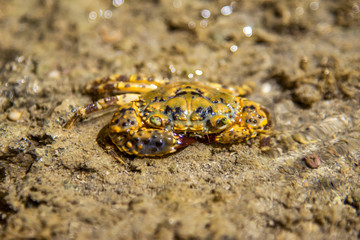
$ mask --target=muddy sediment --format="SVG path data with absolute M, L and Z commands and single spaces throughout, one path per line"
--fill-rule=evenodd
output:
M 55 1 L 47 0 L 17 1 L 1 1 L 0 26 L 0 234 L 1 239 L 207 239 L 355 239 L 360 237 L 360 161 L 360 108 L 359 104 L 360 78 L 360 29 L 360 1 L 214 1 L 167 0 L 159 1 Z M 127 165 L 120 164 L 96 142 L 99 131 L 111 120 L 112 112 L 94 116 L 77 124 L 69 130 L 63 128 L 73 111 L 91 102 L 93 97 L 84 94 L 84 85 L 95 78 L 107 76 L 115 73 L 163 77 L 173 81 L 184 79 L 217 82 L 231 87 L 250 82 L 257 87 L 248 98 L 265 106 L 272 115 L 273 127 L 271 138 L 262 143 L 258 139 L 231 145 L 195 143 L 173 154 L 159 158 L 143 158 L 118 155 Z M 260 145 L 266 144 L 268 151 L 262 151 Z

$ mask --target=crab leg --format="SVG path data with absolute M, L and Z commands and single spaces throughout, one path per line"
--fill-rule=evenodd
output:
M 76 112 L 64 126 L 67 129 L 71 127 L 78 121 L 85 118 L 88 115 L 94 112 L 102 110 L 108 108 L 112 106 L 117 106 L 122 105 L 128 103 L 137 99 L 139 95 L 137 94 L 122 94 L 124 95 L 119 95 L 107 97 L 99 100 L 91 104 L 85 106 L 76 111 Z
M 255 87 L 253 83 L 245 83 L 238 87 L 228 87 L 224 85 L 217 83 L 208 83 L 210 86 L 218 90 L 223 91 L 235 96 L 246 96 L 252 93 Z
M 116 74 L 108 77 L 98 79 L 90 83 L 86 87 L 86 93 L 96 96 L 106 95 L 114 95 L 124 93 L 138 93 L 142 94 L 150 91 L 156 89 L 156 88 L 165 84 L 169 81 L 165 79 L 155 78 L 151 78 L 153 77 L 146 78 L 139 75 L 135 74 L 128 76 Z
M 257 136 L 258 135 L 263 135 L 269 132 L 271 125 L 270 116 L 269 112 L 260 105 L 254 102 L 241 97 L 237 97 L 239 105 L 241 109 L 238 115 L 238 119 L 235 125 L 219 134 L 215 139 L 215 142 L 225 143 L 238 142 L 244 141 Z

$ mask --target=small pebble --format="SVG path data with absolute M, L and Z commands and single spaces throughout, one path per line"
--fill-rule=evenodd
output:
M 270 150 L 271 144 L 271 138 L 269 137 L 264 137 L 260 139 L 260 147 L 262 151 L 266 151 Z
M 319 167 L 321 162 L 319 156 L 315 154 L 309 154 L 311 155 L 307 155 L 304 159 L 307 166 L 313 169 L 315 169 Z
M 61 73 L 57 70 L 52 70 L 52 71 L 48 73 L 48 77 L 54 79 L 59 79 L 61 77 Z
M 15 109 L 11 110 L 8 114 L 8 119 L 12 121 L 16 121 L 19 120 L 22 114 L 18 110 Z
M 267 93 L 271 92 L 271 89 L 272 87 L 270 83 L 266 83 L 264 84 L 263 85 L 261 90 L 263 93 Z
M 303 56 L 300 60 L 299 65 L 300 69 L 304 70 L 302 71 L 307 71 L 308 69 L 309 59 L 305 56 Z

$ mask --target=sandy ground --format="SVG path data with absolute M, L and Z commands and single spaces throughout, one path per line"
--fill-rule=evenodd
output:
M 333 1 L 282 0 L 244 1 L 197 1 L 187 0 L 117 1 L 53 0 L 12 1 L 0 0 L 0 185 L 0 238 L 5 239 L 289 239 L 360 239 L 360 106 L 360 2 L 347 0 Z M 128 163 L 125 167 L 109 155 L 96 142 L 97 133 L 111 120 L 111 112 L 91 118 L 66 131 L 62 126 L 72 115 L 72 111 L 92 101 L 91 97 L 82 94 L 83 86 L 93 79 L 115 73 L 163 76 L 173 81 L 184 78 L 213 81 L 232 86 L 251 81 L 258 87 L 249 98 L 267 107 L 273 116 L 274 126 L 269 151 L 261 152 L 258 139 L 247 143 L 229 145 L 196 143 L 174 154 L 159 158 L 146 158 L 119 156 Z

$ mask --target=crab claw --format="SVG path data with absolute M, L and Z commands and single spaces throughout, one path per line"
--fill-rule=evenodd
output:
M 124 134 L 113 132 L 112 131 L 109 135 L 113 143 L 122 151 L 132 155 L 143 156 L 160 156 L 175 152 L 177 149 L 185 147 L 196 141 L 193 138 L 180 136 L 172 132 L 164 130 L 156 129 L 151 129 L 141 128 L 141 129 Z

